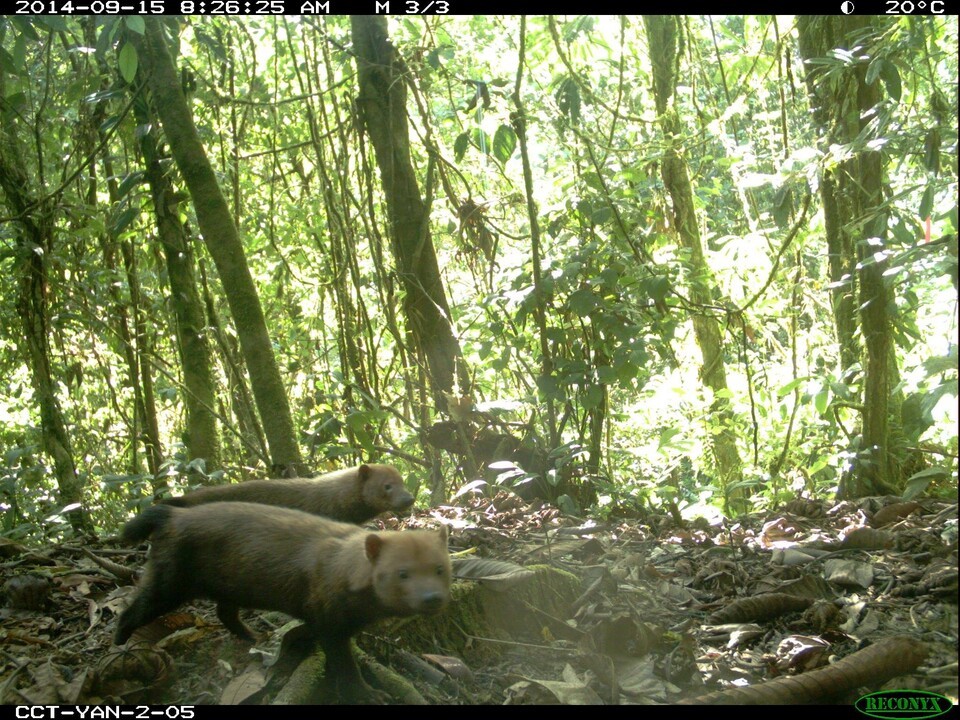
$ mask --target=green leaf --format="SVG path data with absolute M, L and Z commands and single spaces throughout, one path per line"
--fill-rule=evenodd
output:
M 579 261 L 572 261 L 563 265 L 562 276 L 564 278 L 574 278 L 579 275 L 583 267 L 583 263 Z
M 503 164 L 511 157 L 516 147 L 517 141 L 517 137 L 513 129 L 507 125 L 502 124 L 497 129 L 495 133 L 493 145 L 493 153 L 495 158 Z
M 553 377 L 540 375 L 537 379 L 537 385 L 544 398 L 551 400 L 564 400 L 564 392 L 557 379 Z
M 577 503 L 567 494 L 563 494 L 557 497 L 556 503 L 562 512 L 568 515 L 580 515 L 580 509 Z
M 618 378 L 617 370 L 613 367 L 604 365 L 597 368 L 597 378 L 600 383 L 605 384 L 613 384 Z
M 932 128 L 927 133 L 924 143 L 924 167 L 929 171 L 933 173 L 939 173 L 940 167 L 940 153 L 941 137 L 939 128 Z
M 5 48 L 0 47 L 0 70 L 10 74 L 22 74 L 22 68 L 18 67 L 14 59 Z
M 590 314 L 598 305 L 598 300 L 595 294 L 589 289 L 584 288 L 576 291 L 569 296 L 568 305 L 571 311 L 579 317 L 583 317 Z
M 435 70 L 441 66 L 440 57 L 442 48 L 435 48 L 429 52 L 426 57 L 426 62 L 429 66 Z
M 896 101 L 901 100 L 902 88 L 900 75 L 895 63 L 883 57 L 880 62 L 880 76 L 883 81 L 887 91 L 888 95 Z
M 630 387 L 632 382 L 639 376 L 639 369 L 638 365 L 631 361 L 625 361 L 616 365 L 617 376 L 620 383 L 626 387 Z
M 562 343 L 566 342 L 566 332 L 563 328 L 554 326 L 546 327 L 545 333 L 545 337 L 552 342 L 558 343 Z
M 932 413 L 932 411 L 940 401 L 945 394 L 949 394 L 956 398 L 958 394 L 958 380 L 953 378 L 934 388 L 922 397 L 922 408 L 927 413 Z
M 924 493 L 932 482 L 944 479 L 951 477 L 951 471 L 942 467 L 936 466 L 922 470 L 915 474 L 907 481 L 903 495 L 903 499 L 910 500 Z
M 956 352 L 945 355 L 933 356 L 924 360 L 922 364 L 926 372 L 926 376 L 928 377 L 952 370 L 958 370 L 958 358 Z
M 934 199 L 934 189 L 932 185 L 928 185 L 925 190 L 922 197 L 919 210 L 921 222 L 931 215 Z
M 21 35 L 32 41 L 37 42 L 40 38 L 35 29 L 31 18 L 14 16 L 9 17 L 9 21 L 20 31 Z
M 775 194 L 773 200 L 772 214 L 775 222 L 779 228 L 783 228 L 787 226 L 793 209 L 792 188 L 788 185 L 784 185 L 779 188 Z
M 797 378 L 778 389 L 777 394 L 778 398 L 782 398 L 791 392 L 800 385 L 810 379 L 806 376 Z
M 22 75 L 27 74 L 25 56 L 26 58 L 26 36 L 23 34 L 19 34 L 14 42 L 13 57 L 14 66 L 17 70 L 18 74 Z
M 829 465 L 829 456 L 821 456 L 810 465 L 807 469 L 807 474 L 811 477 L 825 468 Z
M 590 215 L 591 225 L 603 225 L 611 219 L 613 215 L 612 209 L 609 206 L 605 205 L 598 208 Z
M 120 213 L 115 218 L 110 229 L 111 234 L 115 236 L 120 235 L 131 223 L 138 216 L 138 209 L 133 207 L 127 207 Z
M 458 162 L 462 160 L 469 145 L 469 132 L 462 132 L 456 139 L 454 143 L 454 148 L 455 158 Z
M 582 396 L 582 405 L 585 410 L 589 410 L 598 407 L 602 402 L 604 395 L 602 387 L 595 385 L 590 385 L 585 391 Z
M 127 83 L 133 83 L 136 75 L 138 64 L 138 58 L 136 50 L 131 43 L 125 43 L 119 54 L 119 67 L 121 75 Z
M 466 484 L 458 489 L 452 499 L 456 499 L 464 495 L 475 492 L 481 494 L 482 494 L 484 488 L 487 484 L 485 480 L 481 479 L 476 479 Z
M 83 98 L 84 102 L 91 103 L 96 103 L 112 99 L 124 97 L 127 93 L 124 89 L 117 87 L 99 91 L 87 95 Z
M 144 171 L 136 171 L 127 175 L 120 184 L 117 191 L 117 199 L 121 199 L 126 196 L 129 191 L 139 185 L 142 181 L 144 177 Z
M 68 27 L 64 17 L 58 16 L 38 16 L 36 19 L 51 29 L 56 32 L 64 32 L 68 31 Z
M 10 109 L 19 111 L 23 110 L 26 103 L 26 95 L 21 92 L 16 92 L 7 97 L 6 100 L 7 105 Z
M 816 394 L 813 399 L 814 401 L 814 407 L 821 416 L 825 414 L 829 407 L 830 393 L 829 389 L 825 388 Z
M 145 25 L 142 17 L 134 15 L 124 16 L 123 20 L 126 27 L 139 35 L 144 35 L 145 31 Z
M 669 279 L 665 276 L 658 275 L 645 278 L 639 282 L 641 294 L 646 296 L 653 300 L 655 304 L 662 304 L 671 289 L 671 285 Z
M 104 17 L 104 21 L 97 38 L 95 51 L 98 58 L 102 58 L 106 57 L 108 51 L 112 46 L 121 18 L 116 16 L 112 17 Z
M 581 99 L 579 87 L 575 81 L 570 78 L 565 78 L 560 84 L 555 96 L 560 111 L 575 124 L 579 122 L 581 115 Z
M 620 284 L 620 271 L 612 267 L 608 266 L 600 272 L 600 276 L 604 285 L 608 288 L 612 289 L 619 288 Z
M 491 142 L 488 134 L 480 129 L 474 129 L 471 133 L 474 144 L 479 149 L 485 154 L 489 155 L 491 151 Z

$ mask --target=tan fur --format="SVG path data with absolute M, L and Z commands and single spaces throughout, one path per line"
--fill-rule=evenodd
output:
M 214 502 L 248 502 L 292 508 L 346 522 L 362 523 L 387 510 L 405 510 L 413 504 L 414 498 L 405 488 L 399 472 L 391 466 L 382 464 L 365 464 L 357 467 L 333 472 L 314 478 L 301 478 L 246 481 L 238 484 L 202 488 L 179 497 L 165 499 L 162 503 L 179 507 L 189 507 Z
M 151 555 L 137 597 L 119 618 L 115 641 L 123 644 L 136 629 L 194 597 L 217 600 L 219 618 L 233 633 L 250 639 L 250 631 L 239 621 L 238 610 L 242 607 L 278 610 L 302 619 L 324 649 L 327 659 L 327 676 L 349 694 L 368 690 L 361 680 L 349 648 L 350 638 L 366 625 L 380 618 L 437 612 L 449 601 L 450 569 L 446 531 L 369 532 L 355 526 L 288 509 L 238 502 L 205 504 L 186 509 L 157 504 L 126 525 L 123 538 L 130 540 L 152 539 Z

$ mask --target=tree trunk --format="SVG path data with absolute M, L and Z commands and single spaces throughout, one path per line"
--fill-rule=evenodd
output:
M 129 288 L 135 338 L 132 348 L 135 353 L 134 363 L 139 375 L 133 379 L 142 389 L 141 415 L 144 426 L 144 443 L 148 456 L 148 466 L 153 475 L 152 486 L 155 496 L 168 486 L 166 479 L 160 475 L 163 458 L 157 413 L 151 360 L 154 344 L 145 319 L 144 309 L 141 304 L 141 294 L 135 252 L 130 239 L 121 242 L 120 246 L 127 282 Z
M 887 265 L 883 252 L 887 221 L 882 190 L 883 176 L 882 157 L 878 151 L 861 148 L 854 157 L 842 162 L 832 171 L 825 171 L 821 189 L 825 213 L 832 281 L 844 285 L 834 292 L 834 306 L 844 371 L 860 359 L 860 351 L 853 341 L 854 297 L 859 308 L 859 322 L 866 352 L 864 367 L 864 394 L 861 443 L 853 469 L 842 479 L 838 493 L 841 499 L 893 492 L 900 479 L 894 471 L 900 464 L 891 462 L 888 425 L 891 393 L 896 370 L 889 313 L 894 295 L 882 277 Z M 867 112 L 880 102 L 879 83 L 866 84 L 866 62 L 861 61 L 851 68 L 824 64 L 809 64 L 806 81 L 816 119 L 826 132 L 825 144 L 853 144 L 873 116 Z M 801 53 L 807 62 L 829 58 L 836 47 L 848 50 L 868 43 L 872 19 L 864 16 L 811 17 L 802 15 L 798 20 Z
M 120 341 L 119 351 L 126 360 L 129 384 L 133 392 L 133 411 L 130 422 L 131 444 L 129 475 L 139 475 L 142 471 L 138 449 L 142 440 L 153 491 L 156 496 L 166 485 L 166 479 L 159 475 L 163 457 L 153 387 L 152 368 L 147 360 L 151 354 L 150 336 L 146 331 L 140 304 L 140 288 L 135 256 L 130 239 L 120 242 L 113 232 L 105 229 L 99 237 L 105 267 L 118 277 L 125 273 L 129 290 L 129 301 L 123 295 L 120 283 L 110 283 L 108 290 L 112 304 L 107 315 Z M 94 103 L 88 112 L 81 111 L 88 130 L 83 135 L 81 155 L 86 156 L 97 152 L 97 140 L 111 203 L 115 204 L 121 201 L 117 176 L 103 123 L 107 115 L 107 103 Z M 87 180 L 86 203 L 92 208 L 98 205 L 98 175 L 91 172 Z M 88 17 L 83 20 L 84 40 L 90 48 L 96 45 L 96 18 Z M 102 93 L 112 86 L 111 72 L 105 59 L 98 59 L 97 64 L 100 71 Z M 119 268 L 118 254 L 122 257 L 123 269 Z
M 62 507 L 77 506 L 65 515 L 77 533 L 94 535 L 94 526 L 83 504 L 83 485 L 77 473 L 71 445 L 50 362 L 47 263 L 53 248 L 53 230 L 52 208 L 57 207 L 57 198 L 53 197 L 44 202 L 37 202 L 28 195 L 28 177 L 24 169 L 24 154 L 18 146 L 11 119 L 15 114 L 6 104 L 4 73 L 0 71 L 0 115 L 4 120 L 0 145 L 0 187 L 17 225 L 18 287 L 17 311 L 23 328 L 20 337 L 21 350 L 30 367 L 32 384 L 40 412 L 40 426 L 43 449 L 52 459 L 58 484 L 59 500 Z
M 673 145 L 668 145 L 661 161 L 662 179 L 673 204 L 675 228 L 682 246 L 689 251 L 690 281 L 690 301 L 704 310 L 692 317 L 694 334 L 702 355 L 701 380 L 713 391 L 714 399 L 711 405 L 712 422 L 720 424 L 720 431 L 712 437 L 712 448 L 715 458 L 718 479 L 726 494 L 728 505 L 734 500 L 734 509 L 744 509 L 739 493 L 732 493 L 726 489 L 741 477 L 741 462 L 732 426 L 733 417 L 726 396 L 727 384 L 723 355 L 722 336 L 718 321 L 709 308 L 713 305 L 711 273 L 704 256 L 691 186 L 685 162 Z M 670 101 L 675 91 L 680 54 L 678 46 L 680 42 L 677 18 L 672 16 L 644 16 L 654 78 L 654 94 L 659 121 L 666 141 L 682 135 L 681 121 Z
M 840 373 L 849 383 L 854 377 L 852 369 L 860 364 L 862 350 L 855 335 L 858 326 L 857 311 L 856 234 L 849 222 L 855 215 L 855 200 L 849 179 L 855 175 L 856 159 L 842 161 L 836 168 L 824 170 L 821 179 L 821 194 L 828 253 L 832 306 L 840 354 Z M 821 87 L 821 70 L 811 67 L 805 78 L 817 124 L 827 133 L 825 144 L 848 142 L 857 130 L 847 131 L 846 126 L 851 123 L 856 126 L 856 117 L 852 115 L 846 118 L 835 116 L 839 108 L 838 101 L 841 96 L 855 92 L 855 88 L 848 87 L 831 91 L 826 83 Z M 826 57 L 831 50 L 841 44 L 842 32 L 832 18 L 800 16 L 798 20 L 799 44 L 802 56 L 807 60 Z
M 220 448 L 216 411 L 216 394 L 211 357 L 202 302 L 197 287 L 194 266 L 194 256 L 186 230 L 179 219 L 178 202 L 168 177 L 161 166 L 154 133 L 143 133 L 140 138 L 140 149 L 143 157 L 147 182 L 150 188 L 157 225 L 158 237 L 165 259 L 176 325 L 179 354 L 182 368 L 187 421 L 186 440 L 188 459 L 204 459 L 206 473 L 220 467 Z M 147 98 L 143 96 L 133 104 L 138 125 L 148 127 L 155 123 Z
M 555 364 L 547 335 L 546 308 L 550 299 L 543 289 L 540 246 L 539 211 L 534 200 L 532 165 L 530 161 L 527 141 L 526 116 L 521 97 L 521 82 L 525 66 L 526 30 L 526 18 L 521 16 L 519 55 L 512 99 L 514 106 L 513 127 L 517 135 L 523 172 L 527 214 L 530 225 L 531 249 L 531 268 L 534 291 L 536 297 L 533 312 L 538 331 L 540 350 L 541 378 L 549 382 L 547 386 L 552 389 Z M 542 399 L 544 403 L 550 449 L 560 447 L 561 429 L 556 416 L 555 398 L 541 389 Z
M 426 357 L 434 400 L 440 408 L 447 409 L 447 393 L 469 396 L 469 376 L 451 325 L 450 314 L 430 232 L 428 209 L 421 197 L 410 155 L 407 119 L 405 68 L 387 36 L 387 19 L 379 16 L 351 16 L 353 46 L 357 57 L 360 114 L 373 145 L 384 189 L 393 248 L 397 269 L 405 290 L 403 305 L 408 325 Z
M 266 435 L 271 457 L 271 475 L 308 474 L 302 462 L 288 401 L 276 361 L 256 287 L 250 273 L 236 226 L 199 138 L 164 39 L 159 18 L 146 18 L 146 36 L 138 43 L 141 57 L 147 67 L 150 90 L 174 158 L 191 194 L 204 243 L 216 266 L 236 325 L 244 359 L 248 369 L 256 403 Z

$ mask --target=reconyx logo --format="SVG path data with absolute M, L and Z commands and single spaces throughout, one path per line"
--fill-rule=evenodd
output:
M 896 690 L 872 693 L 861 697 L 856 701 L 855 706 L 860 712 L 871 717 L 883 719 L 912 720 L 935 717 L 948 711 L 953 705 L 947 697 L 924 691 Z

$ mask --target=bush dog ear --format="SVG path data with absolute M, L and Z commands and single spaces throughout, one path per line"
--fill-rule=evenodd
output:
M 367 558 L 373 563 L 378 557 L 383 545 L 383 541 L 377 534 L 368 534 L 365 540 L 365 553 Z

